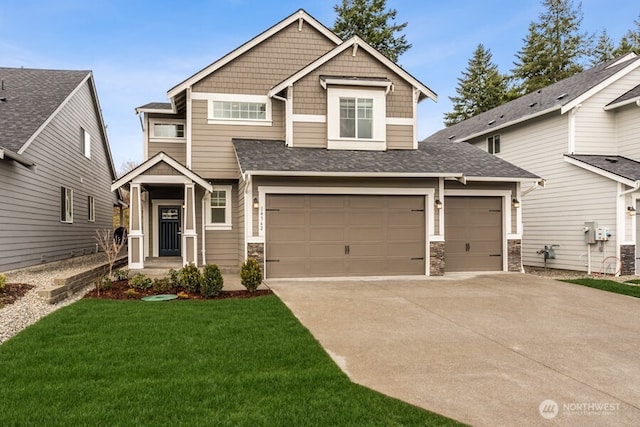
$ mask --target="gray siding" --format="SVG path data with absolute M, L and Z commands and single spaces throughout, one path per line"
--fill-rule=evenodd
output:
M 387 142 L 387 147 L 390 149 L 413 149 L 413 126 L 407 125 L 392 125 L 386 124 Z
M 616 115 L 617 131 L 619 146 L 619 154 L 632 159 L 640 161 L 640 109 L 635 103 L 616 110 Z
M 295 147 L 318 148 L 327 148 L 327 123 L 307 122 L 293 122 L 293 143 Z
M 149 142 L 149 159 L 155 155 L 160 152 L 164 152 L 170 156 L 184 165 L 186 165 L 186 143 L 166 142 Z
M 232 187 L 232 230 L 210 230 L 206 231 L 206 259 L 208 264 L 217 264 L 221 269 L 228 270 L 237 270 L 239 265 L 240 237 L 242 228 L 240 222 L 241 218 L 239 206 L 238 189 L 238 182 L 233 182 Z M 202 211 L 201 207 L 202 197 L 202 193 L 198 193 L 197 197 L 196 218 L 196 223 L 199 225 L 197 231 L 200 236 L 201 231 Z M 216 182 L 215 185 L 230 185 L 232 182 Z M 199 253 L 202 245 L 199 239 L 198 246 Z
M 0 271 L 7 270 L 92 252 L 96 250 L 95 229 L 112 229 L 114 194 L 109 190 L 112 179 L 109 159 L 89 84 L 85 83 L 82 87 L 25 151 L 24 155 L 38 164 L 35 173 L 12 162 L 0 160 L 0 198 L 2 205 L 0 212 Z M 74 211 L 73 224 L 60 222 L 60 186 L 73 189 Z M 81 152 L 81 126 L 91 134 L 91 158 L 87 159 Z M 88 222 L 88 196 L 93 196 L 95 201 L 95 222 Z

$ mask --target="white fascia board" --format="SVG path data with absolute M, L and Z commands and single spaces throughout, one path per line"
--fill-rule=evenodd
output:
M 321 85 L 325 90 L 327 85 L 357 86 L 376 87 L 382 87 L 388 90 L 392 86 L 392 82 L 387 80 L 368 80 L 365 78 L 357 80 L 346 78 L 328 78 L 321 80 Z
M 393 177 L 418 178 L 446 178 L 461 179 L 464 175 L 461 173 L 405 173 L 383 172 L 326 172 L 304 171 L 249 171 L 244 172 L 250 176 L 295 176 L 304 177 L 308 176 L 317 177 Z
M 136 113 L 143 113 L 164 114 L 177 114 L 177 111 L 174 110 L 174 108 L 170 109 L 162 109 L 146 108 L 142 108 L 140 107 L 135 109 Z
M 454 140 L 454 142 L 465 142 L 470 140 L 484 135 L 489 133 L 493 133 L 497 131 L 514 125 L 520 123 L 527 121 L 531 119 L 536 118 L 561 109 L 561 105 L 556 105 L 549 108 L 538 112 L 533 114 L 527 115 L 511 121 L 507 122 L 495 127 L 491 127 L 479 132 L 465 136 L 461 138 Z
M 585 163 L 579 160 L 564 156 L 564 161 L 596 174 L 626 185 L 632 187 L 636 187 L 640 186 L 640 181 L 636 181 L 628 179 L 593 166 Z
M 543 181 L 540 177 L 536 178 L 508 177 L 482 177 L 470 176 L 466 175 L 465 177 L 467 182 L 526 182 L 538 182 Z
M 268 96 L 272 97 L 299 80 L 355 44 L 362 48 L 381 62 L 386 66 L 405 80 L 422 93 L 428 98 L 437 101 L 437 95 L 399 66 L 391 61 L 356 35 L 319 58 L 290 77 L 277 85 L 268 92 Z
M 604 111 L 607 111 L 619 108 L 630 104 L 635 103 L 639 106 L 640 106 L 640 96 L 639 96 L 624 101 L 613 104 L 608 105 L 604 107 L 603 108 Z
M 327 28 L 301 9 L 287 18 L 252 39 L 194 75 L 168 91 L 168 97 L 171 99 L 184 90 L 202 79 L 245 53 L 288 26 L 301 19 L 305 21 L 337 45 L 342 43 L 341 39 Z
M 575 99 L 568 103 L 562 107 L 562 115 L 576 106 L 582 103 L 602 90 L 637 68 L 640 67 L 640 60 L 634 60 L 633 62 L 605 80 L 582 94 Z
M 58 106 L 54 111 L 40 126 L 23 145 L 18 151 L 17 154 L 23 154 L 24 152 L 37 137 L 48 125 L 53 119 L 65 106 L 73 97 L 80 89 L 83 85 L 91 76 L 91 72 L 88 72 L 87 75 L 76 87 Z
M 36 166 L 35 163 L 24 156 L 15 153 L 9 150 L 3 149 L 0 148 L 0 160 L 5 159 L 10 159 L 16 162 L 29 169 L 34 170 Z

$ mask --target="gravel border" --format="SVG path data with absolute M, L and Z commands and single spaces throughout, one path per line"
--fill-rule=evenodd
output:
M 68 305 L 80 299 L 90 290 L 93 285 L 89 284 L 67 299 L 54 304 L 49 304 L 37 294 L 38 290 L 52 285 L 54 278 L 66 277 L 103 264 L 107 261 L 104 253 L 98 253 L 31 267 L 5 272 L 7 282 L 32 284 L 34 288 L 30 290 L 19 300 L 0 309 L 0 344 L 4 342 L 48 314 L 60 308 Z

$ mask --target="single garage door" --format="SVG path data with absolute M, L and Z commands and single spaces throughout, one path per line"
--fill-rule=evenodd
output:
M 502 197 L 445 197 L 445 271 L 449 272 L 462 271 L 503 271 L 502 204 Z
M 424 196 L 317 195 L 267 195 L 266 203 L 266 276 L 270 278 L 416 275 L 425 275 L 425 215 Z

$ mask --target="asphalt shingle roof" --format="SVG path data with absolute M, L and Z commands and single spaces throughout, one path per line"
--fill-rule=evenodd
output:
M 147 104 L 146 104 L 137 108 L 142 109 L 151 109 L 166 110 L 170 110 L 170 112 L 173 108 L 171 103 L 165 102 L 151 102 Z
M 622 156 L 594 155 L 577 155 L 565 155 L 568 157 L 582 162 L 586 164 L 629 180 L 636 181 L 640 180 L 640 162 Z
M 539 179 L 539 177 L 505 161 L 478 148 L 465 143 L 420 143 L 418 150 L 364 151 L 346 150 L 332 150 L 317 148 L 288 148 L 283 141 L 273 141 L 238 139 L 233 139 L 234 147 L 242 172 L 253 171 L 355 173 L 359 172 L 401 174 L 463 174 L 468 177 L 495 177 L 502 178 Z
M 47 70 L 0 67 L 0 147 L 17 152 L 73 91 L 90 73 L 89 71 Z
M 519 120 L 554 107 L 562 107 L 613 75 L 617 72 L 635 62 L 640 61 L 640 56 L 617 63 L 620 58 L 602 63 L 566 79 L 560 81 L 540 90 L 530 93 L 510 102 L 441 130 L 424 139 L 425 142 L 465 141 L 468 136 L 487 132 L 504 124 Z
M 611 105 L 624 102 L 625 101 L 634 99 L 640 97 L 640 85 L 638 85 L 618 98 L 609 103 L 608 105 Z

